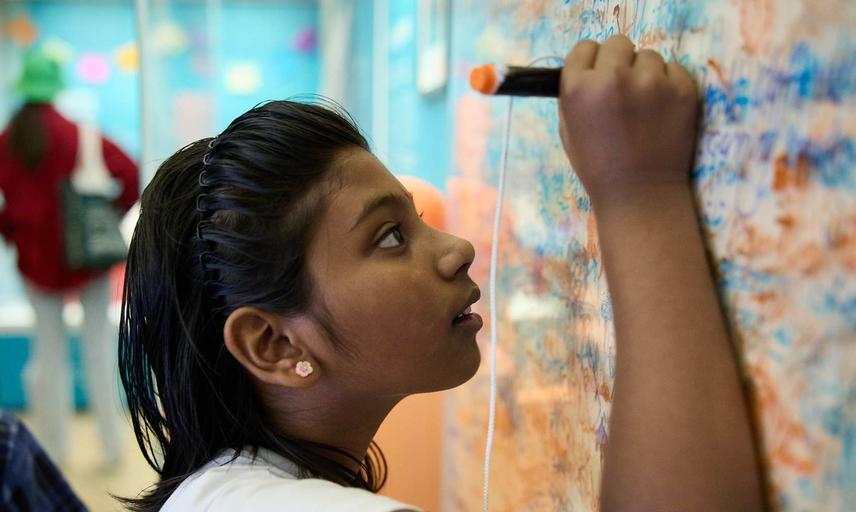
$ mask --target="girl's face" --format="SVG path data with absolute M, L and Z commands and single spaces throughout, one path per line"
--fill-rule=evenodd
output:
M 329 205 L 321 219 L 308 253 L 309 268 L 317 286 L 317 297 L 328 313 L 337 337 L 349 350 L 345 353 L 331 349 L 316 353 L 327 377 L 353 391 L 393 396 L 447 389 L 461 384 L 474 375 L 481 361 L 475 335 L 482 326 L 481 318 L 474 314 L 456 318 L 479 298 L 479 289 L 466 273 L 474 258 L 474 249 L 469 242 L 433 228 L 423 222 L 408 191 L 371 153 L 360 149 L 346 151 L 339 161 L 341 182 L 329 198 Z

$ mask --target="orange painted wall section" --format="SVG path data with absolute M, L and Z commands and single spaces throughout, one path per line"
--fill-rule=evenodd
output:
M 396 406 L 382 425 L 375 439 L 383 451 L 388 463 L 388 481 L 380 493 L 403 502 L 421 507 L 426 512 L 437 512 L 440 508 L 441 449 L 443 402 L 443 392 L 410 396 Z

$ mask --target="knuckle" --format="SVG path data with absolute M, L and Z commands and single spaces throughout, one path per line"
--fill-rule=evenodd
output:
M 678 63 L 674 62 L 670 62 L 667 64 L 667 68 L 670 75 L 677 80 L 688 81 L 692 81 L 691 77 L 685 67 Z
M 563 96 L 569 101 L 573 102 L 577 100 L 582 96 L 586 94 L 586 91 L 590 89 L 589 82 L 591 82 L 584 77 L 578 75 L 567 81 L 563 88 Z
M 669 78 L 675 92 L 675 95 L 682 99 L 694 101 L 698 95 L 698 90 L 695 82 L 692 77 L 684 67 L 678 64 L 670 63 Z
M 607 39 L 608 42 L 629 45 L 633 45 L 632 41 L 626 36 L 622 34 L 615 34 Z
M 596 109 L 603 105 L 614 105 L 621 102 L 623 85 L 614 73 L 602 73 L 591 72 L 578 74 L 573 80 L 569 80 L 563 89 L 561 101 L 563 105 L 576 111 L 581 109 L 586 110 Z
M 624 90 L 632 82 L 633 78 L 632 68 L 626 67 L 616 67 L 608 70 L 607 72 L 603 73 L 603 81 L 611 87 L 617 90 Z
M 628 85 L 628 74 L 623 68 L 618 68 L 606 73 L 599 74 L 596 79 L 592 80 L 591 93 L 594 98 L 601 102 L 616 104 L 623 102 L 625 98 Z
M 574 59 L 578 54 L 592 51 L 600 45 L 596 42 L 588 39 L 579 42 L 568 52 L 565 58 L 565 62 L 566 64 Z
M 634 82 L 635 89 L 646 96 L 659 94 L 658 93 L 662 90 L 665 82 L 660 74 L 649 71 L 644 71 L 636 74 Z
M 637 56 L 642 56 L 643 58 L 650 59 L 657 61 L 664 62 L 663 56 L 658 52 L 649 48 L 645 48 L 647 49 L 642 49 L 637 52 Z

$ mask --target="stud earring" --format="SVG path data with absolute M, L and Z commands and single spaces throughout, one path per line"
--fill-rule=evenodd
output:
M 304 378 L 310 375 L 314 370 L 310 362 L 306 361 L 301 361 L 296 364 L 295 371 L 299 376 Z

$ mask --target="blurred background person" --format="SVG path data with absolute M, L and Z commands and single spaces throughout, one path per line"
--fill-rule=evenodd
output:
M 0 215 L 0 234 L 17 249 L 17 265 L 24 282 L 26 295 L 35 314 L 35 323 L 24 380 L 36 435 L 56 463 L 64 464 L 67 453 L 67 429 L 72 409 L 72 395 L 67 334 L 62 315 L 65 298 L 78 295 L 84 312 L 81 333 L 88 396 L 99 429 L 103 462 L 107 468 L 116 464 L 121 452 L 122 413 L 119 404 L 115 350 L 116 330 L 107 314 L 110 294 L 108 268 L 96 269 L 69 268 L 64 251 L 61 187 L 71 176 L 79 160 L 79 127 L 58 112 L 51 103 L 64 86 L 59 64 L 42 53 L 30 52 L 24 56 L 22 73 L 15 87 L 24 101 L 0 136 L 0 189 L 5 199 Z M 121 189 L 113 204 L 122 212 L 127 211 L 139 196 L 138 167 L 116 144 L 101 136 L 100 144 L 106 169 Z

